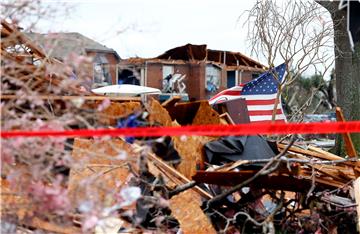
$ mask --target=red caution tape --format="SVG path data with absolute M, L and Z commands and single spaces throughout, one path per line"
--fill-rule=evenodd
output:
M 263 123 L 257 123 L 233 125 L 212 125 L 190 126 L 168 127 L 146 127 L 130 128 L 108 129 L 86 129 L 74 130 L 54 131 L 50 130 L 34 131 L 1 131 L 1 138 L 26 137 L 70 137 L 113 136 L 123 136 L 148 137 L 193 135 L 212 136 L 246 135 L 267 134 L 322 134 L 345 133 L 351 133 L 360 132 L 360 121 L 349 121 L 347 122 L 308 123 L 277 123 L 273 124 Z

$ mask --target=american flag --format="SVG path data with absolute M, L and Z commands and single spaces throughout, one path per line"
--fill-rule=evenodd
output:
M 270 71 L 262 74 L 257 78 L 249 82 L 242 85 L 232 87 L 232 88 L 222 91 L 210 99 L 209 102 L 211 104 L 219 103 L 224 101 L 239 98 L 245 98 L 246 100 L 249 116 L 251 122 L 271 122 L 274 107 L 278 89 L 278 85 L 281 81 L 284 76 L 286 68 L 286 64 L 284 63 L 275 68 L 272 72 Z M 279 101 L 277 107 L 275 118 L 275 122 L 286 122 L 286 118 L 282 108 L 281 101 Z M 278 81 L 274 76 L 276 74 L 277 74 Z

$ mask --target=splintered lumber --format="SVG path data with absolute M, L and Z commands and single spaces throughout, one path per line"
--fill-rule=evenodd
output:
M 360 234 L 360 177 L 355 180 L 353 185 L 354 187 L 355 200 L 357 207 L 356 206 L 357 214 L 357 229 Z
M 331 161 L 332 160 L 339 160 L 344 158 L 341 157 L 324 150 L 320 148 L 319 148 L 309 145 L 308 148 L 309 149 L 318 153 L 322 154 L 325 160 L 326 159 Z
M 170 207 L 172 214 L 179 222 L 182 233 L 186 234 L 197 233 L 208 233 L 206 234 L 217 233 L 207 217 L 200 208 L 201 202 L 199 199 L 194 199 L 194 193 L 190 189 L 175 196 L 170 199 Z
M 356 149 L 355 148 L 351 139 L 350 133 L 343 133 L 342 135 L 344 139 L 345 143 L 345 147 L 347 155 L 350 157 L 357 157 Z M 342 111 L 340 107 L 336 107 L 336 112 L 337 120 L 341 122 L 345 122 L 345 119 Z
M 318 164 L 309 165 L 317 170 L 316 171 L 320 172 L 327 176 L 339 181 L 342 182 L 346 183 L 347 181 L 347 180 L 341 177 L 334 173 L 337 171 L 331 170 L 331 166 L 329 171 L 329 169 L 330 168 L 323 165 Z M 307 160 L 308 158 L 300 154 L 296 154 L 295 156 L 300 159 L 302 159 Z
M 319 148 L 313 146 L 309 146 L 309 150 L 310 149 L 317 152 L 322 154 L 325 155 L 333 160 L 338 160 L 343 159 L 343 158 L 326 151 Z M 345 164 L 352 167 L 354 172 L 355 176 L 358 177 L 360 176 L 360 161 L 355 161 L 357 162 L 344 162 L 344 164 Z
M 345 159 L 341 157 L 321 149 L 313 146 L 307 146 L 309 147 L 307 148 L 312 150 L 307 150 L 299 147 L 297 146 L 291 146 L 288 151 L 314 157 L 331 161 Z M 279 149 L 285 149 L 286 145 L 287 144 L 279 143 L 277 145 Z M 354 167 L 355 164 L 352 162 L 343 162 L 340 164 L 344 164 L 349 166 Z
M 159 170 L 165 172 L 168 176 L 170 180 L 171 180 L 178 185 L 184 184 L 189 182 L 191 181 L 175 169 L 167 164 L 153 153 L 148 153 L 148 160 L 154 163 L 155 166 L 159 168 Z M 199 187 L 195 185 L 192 189 L 203 197 L 207 199 L 209 199 L 213 197 L 208 193 Z M 181 184 L 178 182 L 181 181 Z

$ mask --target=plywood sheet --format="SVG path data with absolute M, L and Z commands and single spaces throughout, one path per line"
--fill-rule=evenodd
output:
M 168 111 L 157 101 L 153 99 L 152 100 L 148 108 L 149 114 L 149 122 L 154 125 L 155 124 L 159 124 L 163 126 L 171 126 L 172 121 Z
M 192 125 L 202 125 L 215 124 L 219 124 L 220 122 L 220 118 L 218 113 L 212 108 L 208 102 L 209 101 L 202 101 L 200 104 L 199 108 L 192 122 Z
M 119 139 L 105 140 L 95 140 L 79 139 L 79 138 L 74 141 L 72 156 L 74 161 L 73 166 L 70 170 L 70 175 L 69 180 L 68 191 L 71 201 L 78 205 L 81 202 L 85 200 L 91 200 L 98 201 L 103 204 L 105 202 L 108 206 L 114 202 L 114 194 L 118 188 L 124 185 L 131 176 L 127 166 L 129 163 L 136 171 L 137 167 L 138 153 L 135 153 L 131 146 L 125 142 Z
M 196 172 L 198 168 L 203 168 L 204 164 L 204 157 L 203 146 L 208 142 L 217 138 L 212 137 L 200 136 L 179 136 L 181 137 L 174 136 L 172 139 L 174 143 L 174 147 L 177 151 L 181 158 L 181 163 L 177 166 L 177 170 L 185 176 L 190 179 Z M 173 126 L 178 126 L 179 124 L 174 120 Z
M 132 146 L 120 139 L 102 140 L 93 140 L 77 138 L 74 141 L 73 147 L 72 158 L 74 159 L 74 163 L 79 164 L 79 163 L 86 164 L 121 164 L 125 162 L 136 162 L 138 155 L 131 147 Z
M 139 102 L 121 102 L 123 103 L 115 102 L 111 102 L 111 104 L 105 109 L 98 114 L 99 118 L 98 119 L 100 123 L 110 125 L 116 125 L 118 119 L 121 118 L 125 117 L 137 111 L 141 111 L 141 103 Z
M 200 196 L 193 191 L 189 190 L 179 194 L 175 196 L 170 199 L 170 208 L 174 217 L 179 221 L 181 230 L 184 234 L 199 233 L 205 233 L 207 234 L 216 233 L 215 229 L 210 222 L 208 218 L 203 212 L 200 207 L 201 203 L 199 197 Z

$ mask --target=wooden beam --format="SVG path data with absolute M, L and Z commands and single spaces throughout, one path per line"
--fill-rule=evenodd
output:
M 352 141 L 351 138 L 350 133 L 343 133 L 342 135 L 345 142 L 345 148 L 346 152 L 349 157 L 357 157 L 357 153 L 354 146 Z M 336 113 L 337 121 L 341 122 L 345 122 L 345 119 L 342 111 L 340 107 L 336 107 Z
M 71 100 L 82 99 L 87 101 L 91 100 L 94 101 L 108 99 L 112 101 L 137 101 L 137 102 L 141 101 L 141 97 L 131 97 L 111 96 L 99 96 L 95 95 L 91 96 L 62 96 L 48 95 L 28 96 L 19 96 L 21 97 L 14 95 L 0 95 L 0 99 L 2 100 L 23 99 L 31 99 L 35 98 L 47 100 L 62 100 L 66 101 Z

